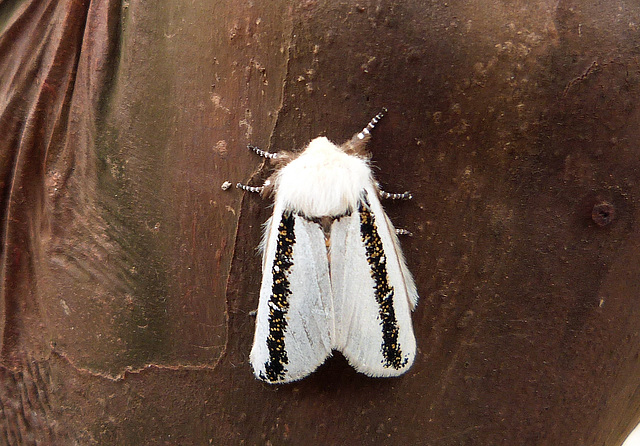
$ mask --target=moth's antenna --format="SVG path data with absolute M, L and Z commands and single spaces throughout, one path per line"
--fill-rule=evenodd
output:
M 364 129 L 359 133 L 357 134 L 357 138 L 360 140 L 364 139 L 369 136 L 371 132 L 377 124 L 387 111 L 387 110 L 388 109 L 384 108 L 375 116 L 374 116 Z

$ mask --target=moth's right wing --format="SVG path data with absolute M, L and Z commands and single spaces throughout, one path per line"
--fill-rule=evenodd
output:
M 321 226 L 292 213 L 287 213 L 276 203 L 273 216 L 266 226 L 263 244 L 263 273 L 253 346 L 249 357 L 256 377 L 270 383 L 285 383 L 301 379 L 315 370 L 331 354 L 332 307 L 328 260 L 325 238 Z
M 355 369 L 370 376 L 384 377 L 401 375 L 412 366 L 416 352 L 416 345 L 411 318 L 411 311 L 417 300 L 414 282 L 406 267 L 393 226 L 384 212 L 375 191 L 371 186 L 363 196 L 358 211 L 337 220 L 332 224 L 330 257 L 331 275 L 334 303 L 334 315 L 335 325 L 333 334 L 334 348 L 342 352 Z

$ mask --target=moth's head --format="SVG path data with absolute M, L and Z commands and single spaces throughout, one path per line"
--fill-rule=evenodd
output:
M 308 217 L 314 218 L 331 217 L 345 214 L 356 207 L 363 190 L 371 186 L 373 180 L 368 162 L 360 156 L 346 153 L 342 147 L 331 142 L 325 137 L 318 137 L 311 141 L 300 154 L 274 173 L 271 179 L 276 202 L 280 201 L 286 210 L 298 212 Z
M 343 151 L 341 148 L 330 141 L 325 137 L 318 137 L 313 139 L 303 151 L 302 153 L 311 155 L 316 154 L 320 156 L 326 155 L 329 156 L 336 153 L 342 153 Z

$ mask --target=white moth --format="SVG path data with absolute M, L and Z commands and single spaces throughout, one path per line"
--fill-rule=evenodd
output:
M 277 164 L 277 170 L 260 188 L 237 184 L 244 190 L 274 196 L 273 216 L 266 222 L 261 248 L 263 253 L 262 279 L 254 339 L 250 360 L 256 377 L 270 383 L 285 383 L 301 379 L 314 371 L 335 350 L 339 350 L 356 370 L 372 377 L 398 376 L 408 370 L 414 361 L 416 346 L 410 315 L 418 300 L 415 284 L 404 260 L 394 228 L 382 207 L 379 198 L 408 199 L 411 194 L 389 194 L 380 190 L 372 174 L 365 148 L 372 129 L 382 116 L 382 111 L 358 134 L 341 146 L 337 146 L 324 137 L 315 138 L 300 154 L 266 152 L 249 145 L 258 155 L 271 159 Z

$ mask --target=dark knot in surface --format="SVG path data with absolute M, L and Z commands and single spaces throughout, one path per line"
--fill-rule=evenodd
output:
M 615 216 L 615 207 L 610 203 L 606 201 L 602 201 L 593 205 L 592 214 L 592 219 L 598 226 L 602 227 L 606 226 L 612 222 Z

